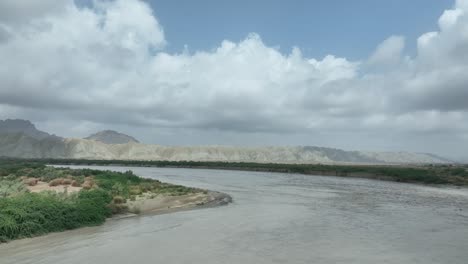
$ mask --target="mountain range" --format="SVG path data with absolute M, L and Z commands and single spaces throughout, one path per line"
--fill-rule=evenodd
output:
M 100 131 L 83 139 L 75 138 L 62 138 L 39 130 L 28 120 L 8 119 L 0 122 L 0 156 L 8 157 L 31 158 L 97 159 L 136 160 L 207 161 L 278 163 L 303 163 L 342 164 L 392 164 L 435 163 L 448 163 L 452 161 L 436 155 L 427 153 L 348 151 L 339 149 L 309 146 L 277 146 L 255 147 L 231 146 L 167 146 L 141 143 L 133 137 L 111 130 Z

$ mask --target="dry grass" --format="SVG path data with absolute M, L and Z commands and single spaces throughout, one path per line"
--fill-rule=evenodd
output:
M 128 212 L 129 207 L 125 204 L 118 204 L 112 203 L 108 205 L 108 208 L 111 210 L 112 214 L 118 214 Z
M 78 181 L 74 180 L 71 182 L 71 186 L 76 187 L 81 187 L 81 185 Z
M 71 184 L 73 180 L 72 179 L 64 178 L 66 179 L 62 179 L 61 182 L 62 185 L 70 185 Z
M 96 184 L 92 181 L 85 180 L 85 182 L 81 185 L 83 189 L 89 190 L 90 189 L 94 187 L 95 185 Z
M 126 199 L 124 197 L 120 196 L 116 196 L 112 198 L 114 199 L 113 200 L 114 204 L 122 204 L 126 202 Z
M 142 188 L 139 186 L 130 186 L 129 190 L 129 194 L 132 195 L 141 195 L 143 192 Z
M 28 186 L 33 186 L 37 185 L 37 184 L 39 180 L 36 178 L 26 178 L 22 180 L 23 183 Z
M 52 186 L 57 186 L 61 185 L 63 179 L 61 178 L 56 178 L 58 179 L 54 179 L 49 182 L 49 186 L 54 187 Z
M 62 185 L 50 186 L 50 183 L 39 181 L 38 181 L 36 185 L 32 186 L 27 186 L 27 189 L 31 192 L 36 193 L 44 191 L 53 191 L 59 193 L 64 193 L 66 188 L 66 190 L 68 194 L 76 192 L 78 192 L 83 188 L 79 187 L 66 185 Z

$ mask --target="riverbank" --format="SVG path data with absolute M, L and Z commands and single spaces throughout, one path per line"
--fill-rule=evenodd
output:
M 231 200 L 228 195 L 196 188 L 164 183 L 154 179 L 143 178 L 136 175 L 131 171 L 121 172 L 85 169 L 58 168 L 47 166 L 41 163 L 29 163 L 14 161 L 0 161 L 0 243 L 22 238 L 38 236 L 53 232 L 57 232 L 102 224 L 106 219 L 127 217 L 142 214 L 158 214 L 209 206 L 228 204 Z
M 232 202 L 232 197 L 224 193 L 212 191 L 205 191 L 207 192 L 176 196 L 169 196 L 165 195 L 153 197 L 144 197 L 135 201 L 128 201 L 127 204 L 129 208 L 129 212 L 115 215 L 111 218 L 114 220 L 142 215 L 147 215 L 164 214 L 201 208 L 206 208 L 226 205 Z
M 29 161 L 61 165 L 92 165 L 105 166 L 109 165 L 122 166 L 147 167 L 183 168 L 204 169 L 217 169 L 247 171 L 275 172 L 282 173 L 294 173 L 308 175 L 335 176 L 341 177 L 362 178 L 389 181 L 430 185 L 439 185 L 468 186 L 468 165 L 460 164 L 385 164 L 381 165 L 343 164 L 291 164 L 269 163 L 222 162 L 207 162 L 185 161 L 152 161 L 122 160 L 94 160 L 54 159 L 34 159 Z

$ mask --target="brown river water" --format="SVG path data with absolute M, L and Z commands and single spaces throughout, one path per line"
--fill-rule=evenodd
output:
M 190 169 L 107 167 L 92 167 L 116 170 L 132 170 L 138 175 L 158 179 L 162 181 L 224 192 L 233 196 L 234 203 L 225 206 L 178 212 L 169 214 L 143 216 L 109 221 L 100 226 L 52 234 L 31 239 L 18 240 L 0 246 L 0 264 L 20 264 L 24 263 L 45 264 L 63 263 L 72 264 L 107 263 L 114 264 L 141 263 L 250 263 L 254 264 L 269 263 L 399 263 L 437 263 L 468 264 L 468 189 L 440 188 L 371 180 L 256 172 Z

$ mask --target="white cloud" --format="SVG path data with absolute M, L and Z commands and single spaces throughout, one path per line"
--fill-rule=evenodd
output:
M 372 55 L 359 61 L 352 61 L 332 55 L 319 59 L 304 57 L 299 48 L 293 48 L 289 54 L 283 54 L 277 49 L 266 45 L 255 32 L 239 42 L 223 41 L 215 50 L 190 53 L 171 54 L 164 51 L 166 41 L 163 29 L 148 4 L 137 0 L 95 1 L 93 7 L 77 7 L 73 1 L 58 1 L 49 0 L 27 6 L 17 1 L 3 1 L 0 5 L 0 68 L 0 117 L 12 114 L 45 122 L 46 118 L 67 119 L 77 123 L 77 130 L 94 129 L 104 122 L 108 125 L 128 124 L 146 126 L 239 132 L 289 133 L 294 130 L 309 133 L 332 131 L 387 131 L 396 127 L 400 133 L 439 132 L 445 130 L 447 134 L 466 135 L 468 128 L 458 123 L 467 121 L 468 76 L 463 72 L 468 72 L 468 1 L 457 1 L 453 9 L 445 11 L 439 18 L 439 31 L 421 34 L 417 43 L 417 55 L 413 57 L 404 54 L 405 40 L 403 36 L 391 36 L 378 45 Z
M 458 19 L 462 16 L 464 12 L 462 9 L 458 8 L 454 9 L 445 11 L 439 19 L 439 26 L 441 29 L 442 30 L 449 30 L 456 24 Z
M 391 36 L 380 44 L 379 44 L 377 48 L 370 58 L 369 62 L 373 67 L 384 66 L 391 66 L 399 63 L 402 58 L 402 54 L 405 44 L 404 37 L 400 36 Z
M 2 0 L 0 3 L 0 22 L 6 22 L 12 24 L 20 24 L 27 23 L 36 18 L 55 13 L 62 11 L 67 6 L 71 5 L 73 2 L 73 0 L 42 0 L 38 1 L 32 0 L 24 0 L 20 1 L 16 0 Z

